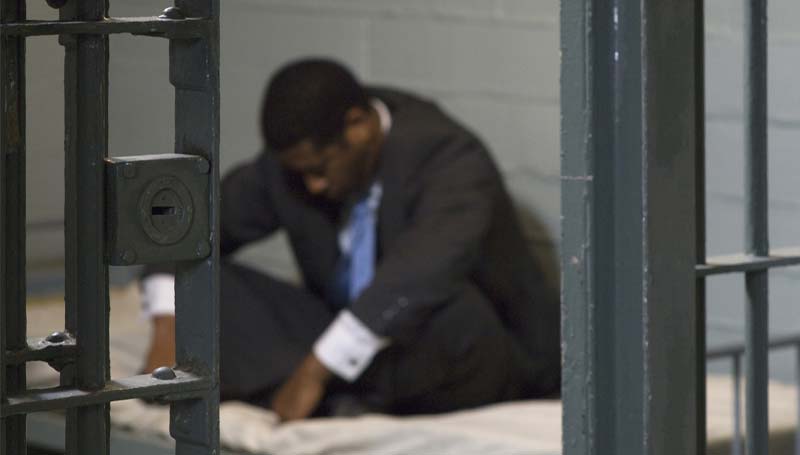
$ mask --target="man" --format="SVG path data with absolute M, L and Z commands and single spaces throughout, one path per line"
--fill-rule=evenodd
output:
M 372 410 L 395 413 L 441 412 L 505 400 L 557 394 L 560 383 L 559 324 L 558 296 L 545 284 L 543 272 L 531 255 L 499 173 L 481 141 L 429 102 L 394 90 L 363 88 L 345 68 L 328 60 L 303 60 L 284 67 L 272 78 L 263 102 L 261 125 L 267 150 L 251 162 L 238 167 L 223 180 L 220 243 L 223 257 L 282 228 L 286 230 L 302 274 L 304 290 L 226 261 L 221 270 L 221 393 L 223 398 L 240 399 L 267 405 L 288 421 L 317 414 Z M 154 273 L 142 283 L 155 328 L 147 369 L 173 362 L 174 320 L 170 291 L 174 285 L 169 276 Z

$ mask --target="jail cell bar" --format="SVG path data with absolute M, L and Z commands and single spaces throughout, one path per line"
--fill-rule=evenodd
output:
M 568 455 L 698 454 L 700 435 L 697 403 L 702 397 L 698 383 L 698 317 L 696 300 L 695 156 L 702 132 L 698 116 L 697 40 L 703 40 L 696 24 L 697 2 L 644 2 L 637 0 L 561 0 L 562 205 L 562 343 L 564 347 L 563 380 L 563 454 Z
M 704 264 L 706 260 L 706 197 L 705 158 L 706 154 L 705 143 L 705 108 L 705 0 L 695 0 L 695 29 L 694 52 L 695 78 L 695 225 L 695 254 L 697 264 Z M 707 361 L 705 353 L 707 345 L 705 326 L 707 318 L 706 297 L 706 281 L 704 277 L 698 277 L 696 281 L 695 298 L 695 384 L 696 392 L 695 415 L 697 431 L 696 440 L 696 454 L 705 454 L 707 445 L 706 427 L 707 423 L 706 406 L 707 396 L 706 385 Z
M 746 162 L 745 177 L 747 201 L 746 237 L 745 242 L 746 254 L 759 257 L 769 256 L 768 227 L 767 155 L 767 0 L 746 0 L 745 5 L 746 66 L 745 92 L 746 128 L 745 138 Z M 768 414 L 768 270 L 764 269 L 747 272 L 745 278 L 747 299 L 746 312 L 746 343 L 745 368 L 747 380 L 746 387 L 746 428 L 748 436 L 746 444 L 748 454 L 769 454 Z
M 745 388 L 746 406 L 745 422 L 747 435 L 746 453 L 768 454 L 769 448 L 768 401 L 768 356 L 770 344 L 768 330 L 768 272 L 770 268 L 800 264 L 800 249 L 792 248 L 770 251 L 768 236 L 768 185 L 767 48 L 767 0 L 745 0 L 745 79 L 744 94 L 746 115 L 744 138 L 745 147 L 746 229 L 744 254 L 713 258 L 697 266 L 698 279 L 703 279 L 708 275 L 724 273 L 744 273 L 746 298 L 746 340 L 744 353 L 746 384 Z M 734 453 L 740 453 L 741 437 L 738 416 L 735 425 Z M 735 360 L 734 382 L 738 385 L 738 356 Z
M 2 61 L 0 88 L 0 228 L 0 367 L 4 373 L 0 381 L 0 453 L 25 455 L 25 413 L 67 408 L 67 454 L 109 454 L 109 402 L 135 398 L 154 398 L 171 403 L 171 433 L 176 440 L 177 455 L 218 454 L 218 250 L 217 237 L 218 225 L 219 87 L 219 0 L 179 0 L 159 17 L 108 19 L 108 0 L 48 0 L 49 5 L 60 8 L 59 21 L 26 21 L 25 0 L 0 0 L 0 57 Z M 170 79 L 176 90 L 176 153 L 198 155 L 209 161 L 209 253 L 204 259 L 179 262 L 176 277 L 176 349 L 178 356 L 174 377 L 144 375 L 111 381 L 109 374 L 108 327 L 109 310 L 105 228 L 105 161 L 108 151 L 108 34 L 129 33 L 170 39 Z M 66 156 L 65 227 L 66 250 L 65 330 L 42 339 L 25 339 L 25 36 L 56 36 L 65 48 L 65 152 Z M 61 372 L 61 387 L 32 391 L 26 389 L 24 363 L 35 360 L 46 361 Z
M 22 392 L 26 389 L 24 365 L 10 363 L 2 353 L 26 348 L 25 281 L 25 117 L 25 45 L 23 37 L 0 36 L 0 66 L 2 70 L 0 86 L 0 100 L 2 107 L 0 114 L 0 224 L 0 280 L 0 373 L 0 396 L 4 397 Z M 25 453 L 25 418 L 20 415 L 3 419 L 0 428 L 0 454 Z M 25 0 L 9 1 L 0 2 L 0 24 L 25 20 Z

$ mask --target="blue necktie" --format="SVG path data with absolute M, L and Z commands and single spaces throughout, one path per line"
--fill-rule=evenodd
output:
M 350 302 L 354 301 L 371 281 L 374 273 L 375 249 L 375 219 L 374 212 L 370 204 L 370 199 L 369 195 L 354 206 L 351 219 L 352 237 L 350 268 L 349 292 L 348 296 Z
M 370 192 L 357 202 L 351 210 L 348 226 L 350 230 L 350 251 L 343 253 L 336 271 L 336 288 L 339 304 L 345 306 L 356 299 L 372 280 L 374 274 L 376 226 L 375 213 L 375 207 L 377 203 L 374 192 Z

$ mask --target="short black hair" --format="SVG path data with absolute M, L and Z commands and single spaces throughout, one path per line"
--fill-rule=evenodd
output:
M 281 151 L 309 138 L 319 144 L 324 144 L 336 138 L 343 131 L 346 111 L 353 107 L 368 107 L 368 97 L 366 91 L 349 70 L 335 61 L 319 58 L 301 60 L 290 63 L 282 68 L 274 75 L 269 83 L 263 100 L 261 112 L 261 130 L 268 147 L 275 151 Z

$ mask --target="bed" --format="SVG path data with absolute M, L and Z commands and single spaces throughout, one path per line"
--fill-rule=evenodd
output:
M 556 455 L 561 454 L 561 405 L 556 399 L 505 403 L 459 412 L 434 416 L 393 417 L 382 415 L 368 415 L 356 418 L 324 418 L 280 425 L 271 412 L 239 402 L 223 402 L 220 411 L 220 426 L 223 454 L 306 455 L 321 454 L 340 455 L 405 455 L 409 454 L 464 455 L 507 455 L 511 454 Z M 168 407 L 148 404 L 135 400 L 112 403 L 112 454 L 117 455 L 149 454 L 164 455 L 174 453 L 168 432 L 169 422 Z M 113 289 L 111 309 L 111 368 L 113 378 L 134 375 L 141 364 L 149 333 L 149 324 L 139 316 L 137 286 Z M 727 376 L 710 376 L 707 385 L 709 454 L 729 453 L 733 434 L 732 379 Z M 797 414 L 797 388 L 772 381 L 770 385 L 770 422 L 772 454 L 792 453 Z M 30 415 L 28 429 L 30 445 L 43 449 L 59 451 L 63 446 L 63 417 L 55 412 Z M 58 297 L 32 300 L 28 310 L 28 332 L 30 336 L 43 336 L 63 326 L 63 303 Z M 28 369 L 29 387 L 42 387 L 57 384 L 57 376 L 45 363 L 30 363 Z

